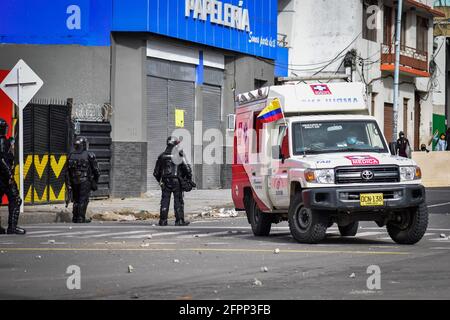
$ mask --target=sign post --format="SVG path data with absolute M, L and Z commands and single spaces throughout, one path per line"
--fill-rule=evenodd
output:
M 23 213 L 24 209 L 24 165 L 23 124 L 23 110 L 29 102 L 39 90 L 42 86 L 43 82 L 36 74 L 23 60 L 19 60 L 19 61 L 5 78 L 0 85 L 0 87 L 11 100 L 17 105 L 19 113 L 19 173 L 20 195 L 22 202 L 19 212 Z

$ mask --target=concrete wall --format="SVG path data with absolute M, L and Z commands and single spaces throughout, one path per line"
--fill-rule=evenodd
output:
M 116 33 L 112 37 L 112 73 L 111 78 L 113 114 L 111 120 L 113 129 L 112 134 L 113 143 L 112 152 L 112 175 L 111 179 L 112 197 L 126 197 L 139 196 L 145 191 L 146 181 L 146 107 L 146 77 L 145 73 L 146 51 L 146 39 L 142 34 Z
M 441 152 L 412 152 L 412 158 L 420 167 L 422 171 L 422 181 L 425 187 L 450 187 L 450 170 L 448 170 L 448 165 L 450 162 L 450 152 L 446 151 Z
M 54 98 L 61 99 L 74 98 L 74 103 L 90 103 L 103 105 L 105 103 L 110 102 L 110 47 L 90 47 L 74 45 L 0 45 L 0 69 L 4 69 L 9 70 L 16 64 L 19 59 L 23 59 L 39 76 L 44 82 L 43 86 L 37 94 L 35 98 Z

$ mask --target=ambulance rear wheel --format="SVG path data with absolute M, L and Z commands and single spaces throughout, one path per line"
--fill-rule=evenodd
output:
M 298 194 L 292 200 L 289 212 L 289 223 L 290 231 L 294 239 L 301 243 L 307 243 L 311 244 L 320 242 L 326 237 L 326 233 L 328 222 L 320 211 L 309 209 L 304 206 L 300 194 Z
M 255 236 L 269 236 L 271 228 L 272 222 L 271 216 L 267 213 L 262 212 L 258 207 L 253 197 L 249 199 L 249 206 L 247 214 L 250 221 L 251 227 L 253 232 Z

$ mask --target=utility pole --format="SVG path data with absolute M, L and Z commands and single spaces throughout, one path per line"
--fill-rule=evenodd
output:
M 395 60 L 394 83 L 394 87 L 393 110 L 393 131 L 392 142 L 395 142 L 397 140 L 398 122 L 399 97 L 399 89 L 400 67 L 400 52 L 401 34 L 402 14 L 403 0 L 398 0 L 397 14 L 396 29 L 395 52 Z

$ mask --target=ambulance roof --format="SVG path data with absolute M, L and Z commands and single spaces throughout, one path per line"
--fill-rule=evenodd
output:
M 283 110 L 285 114 L 322 113 L 367 113 L 368 111 L 364 84 L 356 82 L 342 82 L 338 83 L 325 83 L 307 84 L 285 85 L 273 86 L 238 95 L 237 100 L 239 105 L 262 99 L 266 99 L 271 100 L 277 98 L 280 100 Z
M 345 115 L 339 114 L 328 114 L 324 115 L 311 115 L 297 116 L 285 118 L 290 122 L 304 122 L 325 121 L 376 121 L 376 118 L 372 116 L 366 115 L 353 115 L 349 114 Z

